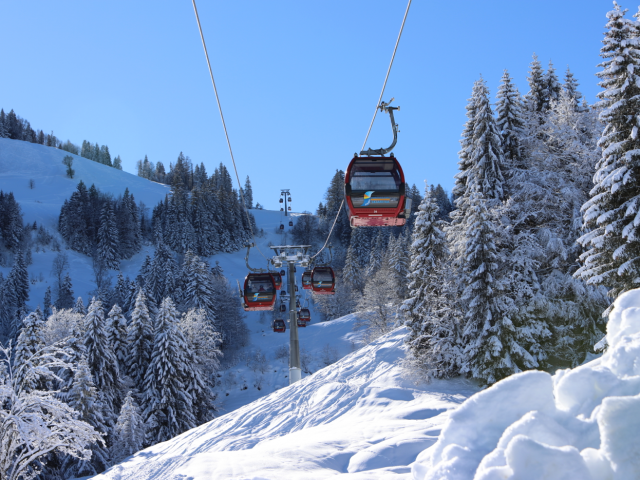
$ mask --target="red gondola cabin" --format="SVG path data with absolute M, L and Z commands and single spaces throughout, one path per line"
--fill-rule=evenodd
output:
M 246 276 L 244 284 L 244 304 L 243 306 L 245 311 L 258 311 L 271 310 L 276 300 L 276 289 L 274 277 L 269 273 L 251 273 Z
M 331 267 L 315 267 L 312 272 L 311 279 L 312 289 L 314 293 L 321 294 L 335 294 L 335 276 Z
M 349 164 L 345 177 L 345 195 L 351 227 L 366 226 L 400 226 L 406 223 L 406 209 L 410 210 L 410 203 L 406 204 L 405 187 L 405 179 L 401 166 L 392 153 L 390 157 L 354 157 Z
M 298 318 L 303 321 L 308 322 L 311 320 L 310 310 L 308 308 L 304 308 L 299 311 Z
M 273 323 L 273 331 L 278 333 L 282 333 L 286 331 L 286 324 L 284 320 L 280 319 L 276 319 Z
M 297 326 L 301 328 L 306 327 L 307 325 L 306 321 L 299 319 L 297 319 Z

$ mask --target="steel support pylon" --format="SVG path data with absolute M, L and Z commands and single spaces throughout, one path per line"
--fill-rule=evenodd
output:
M 295 276 L 295 262 L 289 260 L 288 265 L 289 284 L 290 302 L 289 308 L 290 338 L 290 348 L 289 371 L 289 383 L 290 385 L 300 380 L 301 378 L 300 357 L 297 319 L 296 300 L 297 296 L 295 290 L 296 283 Z

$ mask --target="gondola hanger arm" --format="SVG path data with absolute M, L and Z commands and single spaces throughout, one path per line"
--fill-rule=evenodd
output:
M 393 134 L 393 141 L 391 145 L 387 148 L 374 149 L 362 150 L 359 154 L 365 156 L 378 155 L 383 155 L 387 153 L 392 151 L 395 146 L 397 142 L 398 125 L 395 123 L 393 111 L 396 110 L 400 110 L 400 107 L 394 107 L 390 106 L 394 99 L 393 97 L 389 102 L 381 102 L 378 108 L 381 112 L 385 112 L 389 113 Z

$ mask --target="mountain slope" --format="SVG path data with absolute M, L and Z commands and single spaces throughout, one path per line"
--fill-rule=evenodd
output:
M 414 386 L 402 377 L 398 362 L 404 354 L 405 328 L 400 328 L 315 374 L 173 439 L 140 452 L 121 464 L 94 478 L 119 480 L 172 479 L 180 478 L 207 479 L 243 478 L 300 479 L 325 478 L 338 475 L 345 478 L 406 478 L 410 471 L 409 466 L 419 453 L 434 443 L 450 411 L 478 389 L 471 383 L 461 379 L 432 383 L 427 388 Z
M 25 223 L 41 222 L 48 228 L 56 227 L 51 220 L 57 220 L 63 202 L 71 196 L 80 180 L 88 186 L 95 184 L 103 193 L 111 193 L 116 197 L 124 193 L 125 188 L 129 188 L 130 192 L 134 194 L 137 203 L 141 201 L 151 209 L 170 192 L 168 186 L 152 182 L 132 174 L 103 165 L 59 149 L 17 140 L 0 138 L 0 190 L 13 192 L 23 211 Z M 67 155 L 71 155 L 73 159 L 74 179 L 68 178 L 62 160 Z M 29 189 L 29 179 L 35 180 L 35 189 Z

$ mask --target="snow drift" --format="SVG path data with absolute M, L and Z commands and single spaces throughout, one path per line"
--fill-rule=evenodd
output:
M 415 480 L 449 479 L 500 480 L 513 479 L 526 480 L 549 479 L 616 480 L 640 478 L 640 335 L 640 289 L 623 294 L 616 302 L 607 327 L 608 350 L 602 357 L 572 370 L 562 370 L 553 376 L 543 372 L 531 371 L 512 376 L 473 396 L 452 414 L 433 448 L 422 453 L 411 469 Z

